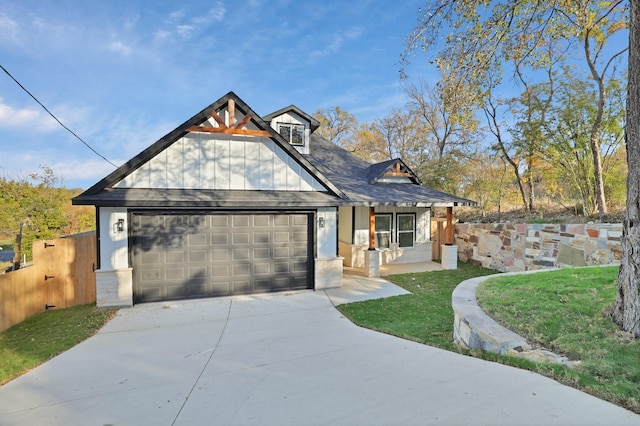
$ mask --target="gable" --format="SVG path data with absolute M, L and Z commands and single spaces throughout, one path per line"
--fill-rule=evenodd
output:
M 326 191 L 322 184 L 270 138 L 263 136 L 249 136 L 220 133 L 206 133 L 192 132 L 186 134 L 115 184 L 114 188 L 200 189 L 223 190 L 271 190 L 294 191 Z
M 421 183 L 419 179 L 407 165 L 400 159 L 395 159 L 371 165 L 367 170 L 367 179 L 370 184 L 383 183 L 389 183 L 412 184 L 420 185 Z
M 270 118 L 270 126 L 277 132 L 282 135 L 285 140 L 291 143 L 291 144 L 296 150 L 302 154 L 309 154 L 309 143 L 311 131 L 310 122 L 294 111 L 290 110 L 288 111 Z M 299 126 L 302 131 L 302 139 L 298 142 L 292 142 L 287 136 L 288 131 L 295 132 Z M 284 132 L 282 128 L 286 129 Z
M 243 101 L 234 92 L 230 92 L 193 116 L 78 196 L 71 201 L 75 204 L 103 205 L 123 198 L 128 191 L 146 191 L 147 197 L 152 196 L 153 191 L 183 189 L 194 195 L 199 190 L 210 194 L 221 190 L 220 194 L 240 190 L 276 193 L 281 191 L 314 192 L 344 198 L 345 194 L 302 155 L 289 144 Z

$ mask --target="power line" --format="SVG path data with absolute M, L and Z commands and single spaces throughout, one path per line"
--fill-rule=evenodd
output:
M 1 64 L 0 67 L 10 78 L 38 104 L 56 121 L 66 130 L 70 133 L 81 142 L 94 153 L 113 166 L 117 168 L 118 166 L 99 153 L 79 136 L 65 125 L 44 105 L 31 93 L 5 68 Z

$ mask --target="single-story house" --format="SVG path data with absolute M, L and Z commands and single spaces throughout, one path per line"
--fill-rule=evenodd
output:
M 379 275 L 379 265 L 391 262 L 422 262 L 431 260 L 430 222 L 432 207 L 448 207 L 449 216 L 453 206 L 474 205 L 472 201 L 422 186 L 419 179 L 400 158 L 372 165 L 315 134 L 320 122 L 293 105 L 261 117 L 234 93 L 230 92 L 189 119 L 74 199 L 72 204 L 96 206 L 99 265 L 96 272 L 98 306 L 127 306 L 144 302 L 301 289 L 320 289 L 341 286 L 343 265 L 365 269 L 368 275 Z

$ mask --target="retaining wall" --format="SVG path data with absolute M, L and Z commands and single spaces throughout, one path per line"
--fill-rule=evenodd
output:
M 458 258 L 462 261 L 481 265 L 486 268 L 507 272 L 525 271 L 570 266 L 584 266 L 614 264 L 619 263 L 621 256 L 621 246 L 622 224 L 595 223 L 591 224 L 522 224 L 503 223 L 491 224 L 469 223 L 457 223 L 455 227 L 455 238 L 458 249 Z

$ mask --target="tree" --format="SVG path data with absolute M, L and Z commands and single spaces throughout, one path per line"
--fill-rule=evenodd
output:
M 607 213 L 599 140 L 603 108 L 607 94 L 604 82 L 616 61 L 626 50 L 626 46 L 618 48 L 607 42 L 617 33 L 625 29 L 628 21 L 627 12 L 628 5 L 626 0 L 596 2 L 585 0 L 561 0 L 542 2 L 538 0 L 511 1 L 458 0 L 431 0 L 421 12 L 418 25 L 407 41 L 407 48 L 401 59 L 404 73 L 411 54 L 417 50 L 429 50 L 439 45 L 445 32 L 444 45 L 435 62 L 440 65 L 445 62 L 456 75 L 453 81 L 466 81 L 470 84 L 479 100 L 486 88 L 487 74 L 496 71 L 501 72 L 504 64 L 516 63 L 517 67 L 535 72 L 545 68 L 549 42 L 573 53 L 569 57 L 576 65 L 579 58 L 583 63 L 582 69 L 587 71 L 598 91 L 597 112 L 591 125 L 590 144 L 593 156 L 595 189 L 600 217 Z
M 630 39 L 627 106 L 626 137 L 628 173 L 627 184 L 627 205 L 623 226 L 623 233 L 621 241 L 622 249 L 622 256 L 617 285 L 617 296 L 612 312 L 613 319 L 622 329 L 640 337 L 640 5 L 637 0 L 631 0 L 630 15 Z
M 37 239 L 49 239 L 86 231 L 93 229 L 95 225 L 95 213 L 91 207 L 87 206 L 76 207 L 71 205 L 71 198 L 79 194 L 82 190 L 71 190 L 61 187 L 62 181 L 50 167 L 40 166 L 40 171 L 30 174 L 28 178 L 13 178 L 1 177 L 0 182 L 0 238 L 15 238 L 22 227 L 22 235 L 21 246 L 22 252 L 31 258 L 31 249 L 33 241 Z
M 419 85 L 408 83 L 402 88 L 409 99 L 408 106 L 410 112 L 416 114 L 420 119 L 426 139 L 436 147 L 437 159 L 442 159 L 447 151 L 458 150 L 464 150 L 474 143 L 472 135 L 477 127 L 477 121 L 473 115 L 472 103 L 467 96 L 465 90 L 450 90 L 452 85 L 442 84 L 437 87 L 432 86 L 422 80 Z M 446 81 L 446 76 L 443 76 L 443 81 Z
M 361 124 L 353 137 L 352 148 L 353 146 L 353 154 L 371 163 L 377 163 L 390 159 L 388 154 L 387 145 L 381 132 L 376 123 L 370 123 L 366 122 Z
M 351 114 L 337 106 L 331 108 L 319 109 L 312 114 L 320 123 L 320 127 L 318 130 L 318 134 L 328 140 L 341 147 L 353 152 L 353 136 L 356 132 L 358 128 L 358 120 Z

